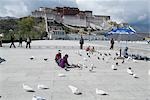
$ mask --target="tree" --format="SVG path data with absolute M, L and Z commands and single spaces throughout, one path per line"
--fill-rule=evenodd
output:
M 19 35 L 22 35 L 24 37 L 28 36 L 32 36 L 32 31 L 33 27 L 35 24 L 34 18 L 32 17 L 24 17 L 26 18 L 22 18 L 19 22 L 18 20 L 18 24 L 19 30 L 18 31 Z

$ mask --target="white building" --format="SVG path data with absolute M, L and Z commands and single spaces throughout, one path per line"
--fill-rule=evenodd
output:
M 75 26 L 80 27 L 90 27 L 94 29 L 98 29 L 101 30 L 105 28 L 107 24 L 107 21 L 110 20 L 110 16 L 93 15 L 92 12 L 93 11 L 81 11 L 77 8 L 63 7 L 57 7 L 53 9 L 52 8 L 40 7 L 39 9 L 34 11 L 33 13 L 32 11 L 32 16 L 37 17 L 41 17 L 45 18 L 46 28 L 46 32 L 50 33 L 49 34 L 53 33 L 50 31 L 58 30 L 58 31 L 62 30 L 61 27 L 53 25 L 52 26 L 52 22 L 57 21 L 55 22 L 61 23 L 65 25 Z M 60 37 L 55 35 L 54 37 L 51 35 L 50 34 L 50 39 L 52 39 L 55 37 L 59 38 L 57 37 Z M 60 38 L 63 36 L 61 34 Z M 60 35 L 60 34 L 56 34 L 59 35 Z M 66 36 L 65 34 L 64 36 Z

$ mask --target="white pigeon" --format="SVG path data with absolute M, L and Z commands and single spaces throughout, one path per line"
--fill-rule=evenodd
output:
M 133 74 L 134 79 L 135 78 L 140 78 L 135 74 Z
M 39 89 L 49 89 L 47 86 L 40 84 L 36 87 Z
M 127 59 L 128 61 L 132 59 L 133 58 L 129 57 Z
M 63 74 L 61 74 L 61 73 L 57 75 L 60 77 L 65 77 L 67 75 Z
M 34 89 L 30 87 L 30 86 L 23 84 L 23 89 L 27 91 L 28 92 L 36 92 L 33 90 Z
M 105 95 L 109 94 L 105 92 L 106 91 L 100 90 L 97 88 L 96 89 L 96 94 L 99 95 Z
M 38 96 L 33 96 L 32 100 L 47 100 L 45 98 Z
M 83 58 L 85 62 L 86 60 L 87 62 L 87 58 Z
M 128 74 L 133 75 L 133 72 L 130 67 L 127 69 L 127 73 L 130 73 Z
M 32 60 L 36 58 L 33 56 L 30 57 L 31 61 Z
M 133 59 L 133 62 L 135 63 L 139 62 L 137 60 Z
M 71 85 L 67 86 L 70 88 L 73 94 L 80 95 L 82 94 L 77 87 L 75 87 Z
M 118 69 L 114 66 L 116 65 L 111 65 L 111 67 L 113 70 L 117 70 Z

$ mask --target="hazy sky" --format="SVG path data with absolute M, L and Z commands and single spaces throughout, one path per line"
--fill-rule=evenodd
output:
M 118 22 L 125 22 L 130 23 L 137 26 L 140 26 L 147 29 L 148 31 L 150 20 L 150 0 L 0 0 L 0 16 L 9 16 L 20 17 L 25 16 L 31 14 L 31 10 L 32 11 L 42 6 L 42 7 L 46 6 L 47 7 L 66 6 L 70 6 L 77 7 L 82 10 L 92 10 L 94 14 L 106 15 L 110 15 L 112 20 L 114 20 Z

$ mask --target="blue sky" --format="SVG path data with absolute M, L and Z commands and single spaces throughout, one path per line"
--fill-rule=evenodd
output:
M 82 10 L 92 10 L 94 14 L 105 15 L 110 15 L 112 20 L 119 22 L 125 22 L 129 23 L 135 27 L 137 31 L 141 31 L 144 32 L 144 31 L 148 32 L 150 31 L 149 27 L 150 21 L 150 9 L 149 4 L 150 6 L 150 0 L 0 0 L 0 16 L 4 17 L 5 16 L 22 17 L 31 14 L 31 10 L 32 11 L 42 6 L 42 7 L 46 6 L 47 7 L 66 6 L 77 7 Z

